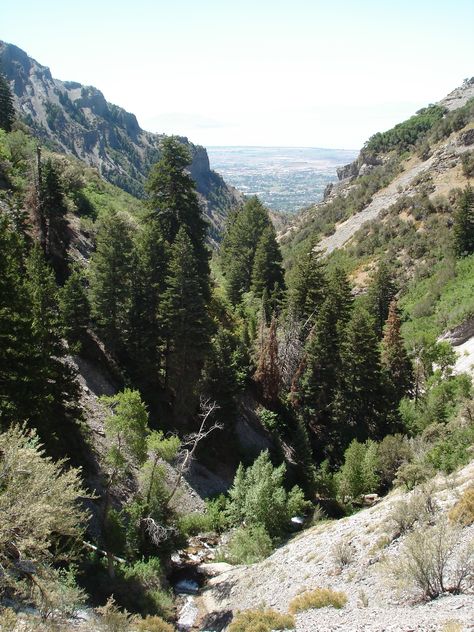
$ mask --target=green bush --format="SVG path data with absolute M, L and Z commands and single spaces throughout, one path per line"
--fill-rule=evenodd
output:
M 446 473 L 450 473 L 469 462 L 472 457 L 471 447 L 474 443 L 474 423 L 469 425 L 456 427 L 451 429 L 448 427 L 446 435 L 438 440 L 428 452 L 426 456 L 426 462 L 431 466 Z
M 270 632 L 274 630 L 286 630 L 295 628 L 295 622 L 292 616 L 288 615 L 283 615 L 273 610 L 268 609 L 266 610 L 250 610 L 237 613 L 228 629 L 231 632 Z
M 388 435 L 382 440 L 377 449 L 378 463 L 378 471 L 381 485 L 386 489 L 391 486 L 396 476 L 397 470 L 405 463 L 410 462 L 413 458 L 413 451 L 407 439 L 403 435 L 397 434 L 395 435 Z
M 252 564 L 261 561 L 270 555 L 273 549 L 272 540 L 262 525 L 252 525 L 254 526 L 242 527 L 236 530 L 232 535 L 228 543 L 224 548 L 221 553 L 224 560 L 232 564 Z
M 306 592 L 296 597 L 291 601 L 289 609 L 290 613 L 294 614 L 298 612 L 313 609 L 326 607 L 330 606 L 339 609 L 344 607 L 347 602 L 347 597 L 344 593 L 325 588 L 318 588 L 314 590 Z
M 339 494 L 344 501 L 357 499 L 363 494 L 375 492 L 379 484 L 379 478 L 377 472 L 378 466 L 377 445 L 374 441 L 368 440 L 363 444 L 354 439 L 344 454 L 344 463 L 337 475 Z
M 252 466 L 245 468 L 240 464 L 235 477 L 233 485 L 229 493 L 229 501 L 226 513 L 231 523 L 237 525 L 244 522 L 248 525 L 261 525 L 271 537 L 279 537 L 289 525 L 289 521 L 292 515 L 299 514 L 305 511 L 308 505 L 304 500 L 304 496 L 300 488 L 296 486 L 288 493 L 284 488 L 285 464 L 275 467 L 271 463 L 268 451 L 261 453 Z

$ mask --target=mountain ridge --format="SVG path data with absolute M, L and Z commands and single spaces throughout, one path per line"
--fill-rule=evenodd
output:
M 40 64 L 19 47 L 0 40 L 0 64 L 12 90 L 16 109 L 38 138 L 60 152 L 72 155 L 95 167 L 105 179 L 139 198 L 146 196 L 144 186 L 150 167 L 160 158 L 160 145 L 166 135 L 149 132 L 141 128 L 135 115 L 118 106 L 108 102 L 100 89 L 73 81 L 64 81 L 54 78 L 49 68 Z M 229 211 L 240 202 L 241 197 L 238 191 L 226 183 L 220 175 L 211 170 L 206 148 L 192 143 L 185 137 L 179 137 L 181 142 L 189 148 L 192 156 L 190 171 L 210 222 L 210 240 L 217 241 Z

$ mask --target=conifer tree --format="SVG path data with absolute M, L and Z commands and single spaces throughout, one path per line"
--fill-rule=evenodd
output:
M 375 330 L 378 338 L 382 339 L 384 325 L 388 317 L 389 307 L 396 294 L 397 290 L 393 280 L 393 277 L 386 262 L 381 261 L 369 287 L 367 294 L 367 309 L 374 319 L 375 325 Z
M 306 326 L 306 331 L 310 330 L 314 323 L 319 309 L 323 303 L 326 293 L 326 287 L 325 266 L 320 257 L 320 254 L 312 245 L 309 251 L 297 259 L 290 289 L 290 306 L 294 313 L 296 318 L 302 321 Z
M 270 219 L 266 210 L 257 197 L 250 197 L 238 212 L 231 217 L 227 226 L 220 251 L 220 260 L 221 268 L 225 277 L 227 293 L 231 301 L 236 304 L 240 301 L 242 294 L 249 291 L 251 287 L 254 261 L 259 242 L 266 228 L 270 227 Z
M 203 379 L 203 389 L 207 397 L 216 402 L 219 408 L 216 415 L 224 422 L 228 422 L 235 414 L 235 396 L 239 390 L 237 372 L 235 346 L 236 348 L 236 341 L 230 332 L 221 327 L 212 341 L 212 346 L 209 354 L 206 360 Z
M 280 296 L 284 286 L 284 280 L 282 264 L 282 258 L 279 246 L 276 240 L 276 235 L 274 227 L 271 223 L 263 232 L 258 242 L 253 262 L 251 284 L 251 289 L 257 297 L 261 297 L 266 289 L 269 294 L 273 302 Z
M 454 217 L 454 247 L 456 255 L 459 257 L 467 256 L 474 252 L 474 191 L 469 185 L 462 193 L 458 201 L 456 211 Z
M 52 450 L 73 448 L 71 433 L 66 439 L 67 429 L 71 430 L 80 416 L 77 404 L 79 395 L 78 385 L 75 378 L 75 372 L 65 360 L 66 352 L 62 339 L 62 328 L 57 295 L 57 288 L 52 270 L 46 262 L 39 246 L 35 246 L 26 263 L 26 287 L 29 299 L 31 314 L 31 328 L 33 336 L 33 345 L 30 351 L 30 361 L 33 377 L 29 395 L 32 412 L 29 420 L 38 428 L 39 434 Z
M 267 338 L 261 350 L 256 371 L 254 377 L 256 383 L 260 386 L 263 398 L 269 403 L 276 403 L 278 400 L 281 378 L 280 370 L 278 362 L 277 322 L 273 317 L 269 330 Z
M 67 224 L 65 218 L 67 208 L 65 204 L 62 184 L 59 171 L 56 165 L 49 158 L 41 167 L 40 174 L 39 193 L 40 213 L 42 216 L 42 222 L 46 229 L 45 242 L 45 253 L 51 260 L 56 270 L 59 270 L 64 265 L 64 261 L 68 239 L 67 236 Z
M 380 362 L 379 345 L 375 330 L 374 320 L 359 303 L 353 311 L 351 318 L 347 326 L 346 335 L 341 351 L 341 366 L 337 416 L 338 432 L 342 442 L 347 445 L 349 438 L 356 438 L 360 441 L 364 441 L 368 438 L 378 439 L 386 434 L 384 425 L 386 416 L 385 403 L 385 386 Z
M 31 329 L 31 315 L 27 293 L 24 284 L 24 268 L 22 258 L 24 246 L 18 233 L 12 229 L 5 215 L 0 215 L 0 377 L 0 428 L 4 430 L 12 423 L 26 420 L 29 413 L 29 394 L 32 377 L 30 356 L 33 345 L 33 337 Z
M 388 318 L 386 323 L 382 347 L 382 365 L 387 373 L 391 403 L 392 409 L 396 410 L 401 399 L 411 393 L 413 382 L 413 369 L 405 347 L 401 332 L 401 323 L 397 308 L 397 304 L 394 299 L 390 305 Z
M 165 241 L 172 244 L 175 240 L 180 229 L 184 226 L 193 247 L 198 267 L 201 289 L 207 301 L 210 295 L 209 282 L 209 252 L 206 246 L 207 227 L 195 188 L 195 184 L 188 171 L 192 161 L 190 152 L 176 136 L 170 136 L 163 141 L 161 147 L 161 158 L 152 168 L 147 184 L 147 189 L 149 196 L 150 215 L 157 221 Z
M 133 246 L 130 228 L 126 221 L 115 212 L 111 212 L 102 219 L 98 229 L 96 251 L 91 259 L 90 268 L 90 296 L 92 317 L 100 332 L 111 348 L 117 351 L 122 351 L 127 334 L 127 328 L 130 303 L 132 255 Z
M 15 119 L 15 112 L 13 104 L 13 98 L 10 87 L 4 75 L 0 71 L 0 128 L 8 132 L 12 131 L 12 126 Z
M 198 264 L 191 241 L 184 226 L 179 230 L 171 249 L 166 287 L 160 307 L 161 322 L 163 323 L 165 343 L 165 386 L 170 388 L 179 399 L 176 403 L 176 410 L 181 412 L 193 409 L 195 391 L 209 346 L 211 325 L 201 284 Z
M 128 321 L 127 353 L 130 364 L 130 369 L 133 376 L 140 384 L 144 388 L 151 391 L 160 386 L 161 380 L 163 336 L 163 328 L 159 316 L 161 299 L 165 289 L 169 251 L 168 245 L 164 242 L 158 222 L 152 218 L 147 221 L 137 232 L 135 236 L 132 262 L 130 303 Z M 146 354 L 142 353 L 146 348 Z
M 85 338 L 87 329 L 90 322 L 90 306 L 85 283 L 83 271 L 75 267 L 59 293 L 59 303 L 63 327 L 67 341 L 76 349 L 80 350 L 82 344 Z

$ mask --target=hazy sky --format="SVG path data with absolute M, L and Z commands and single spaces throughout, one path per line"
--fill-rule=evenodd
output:
M 83 0 L 76 2 L 49 0 L 3 1 L 0 11 L 0 38 L 20 46 L 39 62 L 50 67 L 53 76 L 98 87 L 108 100 L 136 114 L 142 127 L 151 131 L 182 134 L 203 145 L 251 145 L 359 148 L 372 133 L 391 127 L 428 103 L 438 100 L 474 73 L 474 0 L 277 0 L 134 0 Z

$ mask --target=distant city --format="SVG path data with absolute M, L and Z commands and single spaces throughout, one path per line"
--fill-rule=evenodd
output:
M 258 195 L 262 202 L 272 210 L 294 213 L 301 209 L 321 200 L 326 186 L 337 179 L 336 167 L 352 162 L 358 155 L 358 150 L 347 150 L 312 148 L 243 147 L 207 147 L 211 168 L 224 176 L 227 182 L 240 190 L 247 195 Z

